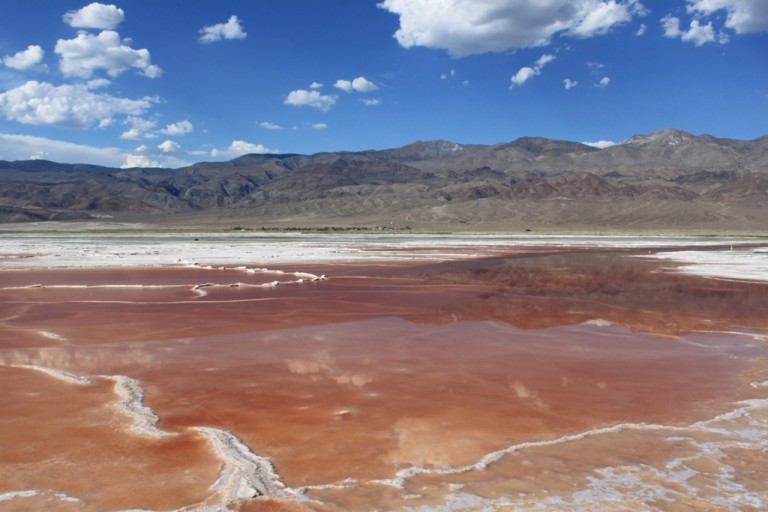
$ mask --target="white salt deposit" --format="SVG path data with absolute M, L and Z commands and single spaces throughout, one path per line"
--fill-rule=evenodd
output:
M 528 248 L 623 248 L 706 247 L 726 244 L 735 248 L 757 241 L 749 238 L 618 236 L 523 235 L 493 234 L 351 234 L 339 235 L 248 233 L 151 234 L 142 235 L 86 233 L 37 234 L 5 233 L 0 241 L 0 270 L 54 268 L 132 267 L 147 266 L 190 266 L 209 268 L 225 265 L 240 266 L 247 271 L 245 264 L 264 264 L 273 267 L 287 263 L 412 260 L 445 260 L 507 253 Z
M 118 405 L 123 412 L 133 420 L 131 428 L 135 433 L 152 437 L 162 437 L 176 435 L 176 434 L 157 429 L 156 425 L 159 419 L 153 410 L 143 404 L 144 395 L 141 386 L 138 381 L 129 377 L 120 375 L 113 376 L 103 376 L 115 382 L 115 391 L 121 399 Z
M 229 504 L 241 502 L 256 497 L 265 497 L 292 500 L 302 499 L 301 494 L 282 483 L 269 459 L 253 453 L 247 445 L 231 433 L 220 429 L 209 427 L 194 427 L 203 434 L 211 444 L 214 450 L 224 463 L 221 476 L 212 488 L 221 498 L 222 504 Z
M 739 249 L 735 247 L 731 250 L 661 252 L 648 257 L 672 261 L 678 264 L 676 270 L 685 273 L 709 277 L 724 279 L 762 281 L 768 281 L 768 249 L 764 248 L 748 249 Z

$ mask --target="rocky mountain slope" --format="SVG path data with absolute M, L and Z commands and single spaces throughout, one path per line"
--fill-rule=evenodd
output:
M 603 150 L 579 143 L 528 137 L 490 146 L 461 144 L 445 141 L 417 142 L 401 148 L 376 151 L 321 153 L 313 155 L 247 155 L 224 163 L 201 163 L 175 170 L 147 168 L 117 169 L 85 165 L 67 165 L 44 161 L 0 162 L 0 221 L 8 222 L 91 218 L 204 219 L 221 222 L 243 220 L 253 225 L 393 225 L 434 226 L 458 224 L 492 228 L 673 228 L 768 229 L 768 135 L 751 141 L 724 139 L 669 129 L 634 137 Z

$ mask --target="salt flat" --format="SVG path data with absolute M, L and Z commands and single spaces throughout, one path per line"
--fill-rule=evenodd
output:
M 179 234 L 71 233 L 4 236 L 0 243 L 0 432 L 0 509 L 109 510 L 559 510 L 759 510 L 768 506 L 763 460 L 768 443 L 768 337 L 765 243 L 756 238 L 460 235 L 315 235 L 201 232 Z

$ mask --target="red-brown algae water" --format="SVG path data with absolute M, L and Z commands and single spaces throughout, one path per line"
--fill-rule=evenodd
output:
M 768 445 L 767 284 L 678 275 L 661 269 L 669 264 L 635 258 L 633 252 L 545 250 L 445 263 L 418 261 L 291 265 L 281 272 L 250 266 L 12 271 L 2 273 L 0 333 L 0 510 L 48 509 L 71 510 L 174 510 L 186 507 L 264 510 L 584 510 L 760 510 L 768 506 L 764 461 Z

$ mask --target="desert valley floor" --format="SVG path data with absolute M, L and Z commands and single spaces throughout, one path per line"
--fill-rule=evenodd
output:
M 768 242 L 765 238 L 364 234 L 314 235 L 245 232 L 209 233 L 17 232 L 3 234 L 0 250 L 0 510 L 120 511 L 219 510 L 270 511 L 404 510 L 409 511 L 755 511 L 768 509 Z

